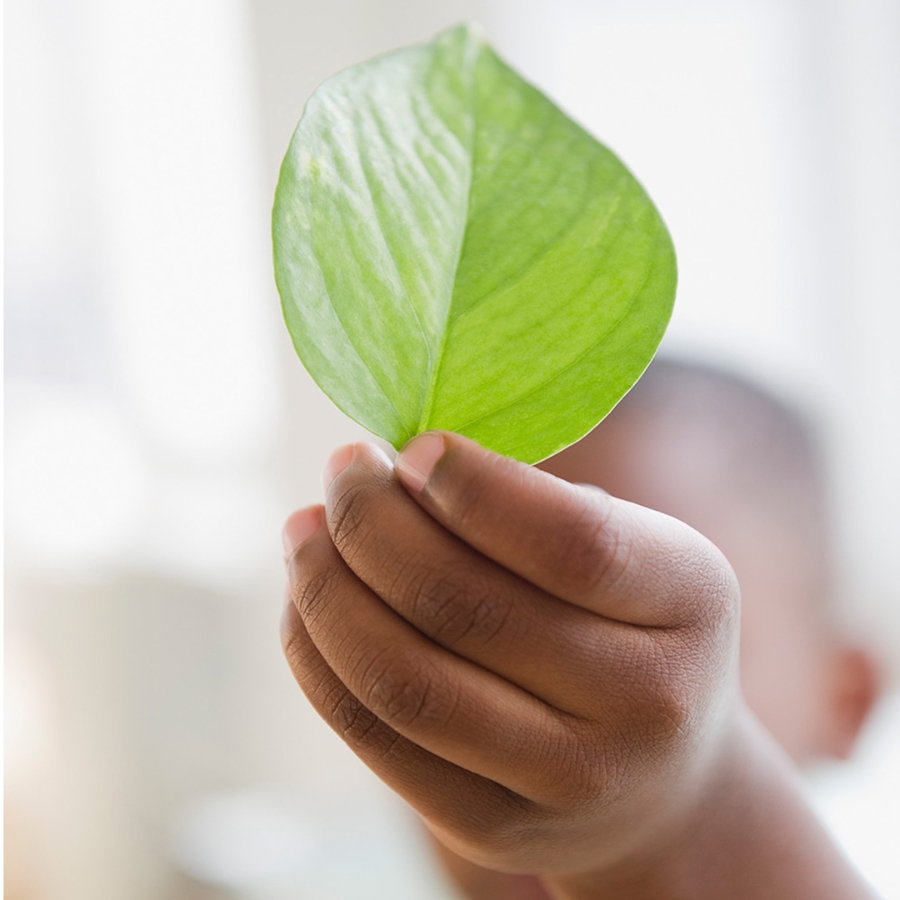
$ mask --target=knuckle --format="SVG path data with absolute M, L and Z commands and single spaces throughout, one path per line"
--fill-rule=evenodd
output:
M 440 575 L 428 574 L 422 582 L 412 587 L 410 601 L 411 615 L 417 626 L 443 646 L 453 646 L 465 642 L 490 643 L 503 631 L 511 612 L 511 604 L 508 598 L 487 586 L 474 581 L 470 575 L 447 571 Z
M 548 742 L 545 751 L 547 762 L 546 771 L 553 773 L 553 781 L 549 788 L 554 804 L 569 809 L 577 809 L 591 804 L 606 792 L 610 782 L 602 751 L 603 742 L 598 742 L 596 732 L 585 723 L 582 729 L 572 722 L 563 733 L 556 735 L 554 739 Z
M 336 677 L 333 671 L 324 660 L 320 658 L 316 667 L 312 670 L 302 687 L 305 694 L 315 708 L 326 721 L 330 721 L 330 712 L 336 703 L 346 691 L 343 685 Z
M 317 652 L 303 629 L 287 627 L 281 629 L 281 644 L 283 653 L 291 669 L 299 678 L 309 671 L 311 663 L 316 659 Z
M 441 683 L 441 679 L 424 667 L 393 658 L 389 651 L 378 655 L 366 668 L 361 677 L 362 685 L 362 699 L 365 705 L 393 727 L 421 734 L 445 729 L 453 718 L 458 699 L 449 686 Z
M 609 795 L 611 787 L 614 783 L 614 771 L 607 753 L 599 752 L 595 743 L 582 740 L 573 743 L 564 757 L 571 775 L 569 779 L 563 782 L 564 787 L 562 799 L 567 807 L 592 806 Z
M 664 689 L 653 692 L 648 698 L 647 702 L 651 713 L 656 735 L 660 740 L 668 744 L 682 739 L 691 731 L 696 712 L 692 697 L 687 690 L 679 690 L 677 684 L 673 682 Z
M 318 652 L 312 642 L 301 630 L 284 642 L 284 651 L 296 679 L 304 694 L 316 708 L 321 710 L 327 720 L 332 699 L 343 686 L 335 677 L 333 672 Z
M 291 595 L 294 603 L 302 618 L 308 622 L 313 621 L 322 609 L 327 608 L 327 601 L 338 588 L 341 573 L 337 567 L 325 565 L 317 567 L 307 566 L 302 568 L 302 573 L 292 580 Z
M 306 693 L 320 711 L 324 719 L 341 739 L 356 753 L 363 754 L 370 763 L 384 759 L 394 751 L 400 736 L 388 727 L 339 681 L 330 671 Z
M 375 527 L 370 514 L 373 508 L 371 488 L 360 481 L 349 485 L 336 495 L 329 505 L 328 512 L 329 528 L 335 544 L 340 548 L 354 547 L 364 543 L 371 530 Z
M 641 731 L 645 737 L 645 747 L 656 747 L 668 753 L 674 745 L 684 742 L 693 731 L 698 717 L 698 693 L 695 680 L 682 662 L 676 665 L 661 658 L 654 661 L 648 660 L 645 671 L 640 678 L 636 678 L 632 696 L 631 731 Z
M 356 744 L 360 750 L 364 750 L 369 764 L 376 762 L 381 763 L 388 762 L 391 758 L 402 745 L 402 737 L 376 718 L 374 726 L 366 733 L 365 744 Z
M 576 596 L 588 597 L 610 590 L 619 585 L 631 570 L 634 558 L 634 545 L 625 532 L 621 523 L 614 523 L 610 515 L 599 517 L 592 511 L 570 523 L 561 535 L 562 543 L 558 551 L 567 561 L 569 588 Z
M 380 723 L 376 716 L 369 710 L 340 683 L 332 692 L 334 698 L 329 705 L 328 720 L 335 731 L 344 742 L 353 747 L 363 747 L 371 743 Z

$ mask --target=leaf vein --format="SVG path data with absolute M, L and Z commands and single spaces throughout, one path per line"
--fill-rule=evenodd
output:
M 549 375 L 540 382 L 506 403 L 462 424 L 453 426 L 453 430 L 459 432 L 514 406 L 542 389 L 575 367 L 600 344 L 607 342 L 611 334 L 616 331 L 631 312 L 638 298 L 642 293 L 653 272 L 655 267 L 652 263 L 645 274 L 639 287 L 634 291 L 622 313 L 600 337 L 589 345 L 573 359 Z
M 573 231 L 581 217 L 584 207 L 581 211 L 567 222 L 565 228 L 560 231 L 521 267 L 504 279 L 481 297 L 476 300 L 453 321 L 454 328 L 487 300 L 499 293 L 522 282 L 541 260 L 558 247 L 565 237 Z M 619 192 L 610 203 L 610 207 L 594 235 L 596 240 L 602 238 L 606 231 L 613 216 L 620 205 L 624 192 Z M 620 178 L 621 183 L 625 178 Z
M 349 345 L 363 366 L 369 373 L 374 383 L 392 410 L 400 426 L 408 430 L 408 425 L 378 377 L 355 342 L 343 319 L 339 308 L 334 302 L 324 267 L 317 251 L 315 216 L 310 214 L 308 224 L 310 236 L 310 248 L 323 279 L 323 284 L 328 297 L 328 301 L 337 322 L 346 338 Z M 309 187 L 307 183 L 306 205 L 311 210 L 312 206 L 309 194 Z
M 373 187 L 373 175 L 365 153 L 359 153 L 361 172 L 368 191 L 373 213 L 379 227 L 379 233 L 397 277 L 398 282 L 402 289 L 403 296 L 412 312 L 429 356 L 431 355 L 428 336 L 418 308 L 412 299 L 410 291 L 404 279 L 393 248 L 387 236 L 388 232 L 387 223 L 384 219 L 380 205 L 376 199 Z M 385 146 L 390 146 L 390 142 L 383 122 L 373 107 L 371 111 Z

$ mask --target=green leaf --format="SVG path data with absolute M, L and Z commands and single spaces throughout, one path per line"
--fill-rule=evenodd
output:
M 313 378 L 345 413 L 398 448 L 420 431 L 442 429 L 459 432 L 500 453 L 533 463 L 580 439 L 618 402 L 649 364 L 670 317 L 676 282 L 674 251 L 665 226 L 643 189 L 615 156 L 503 63 L 471 26 L 460 26 L 423 45 L 400 50 L 347 69 L 325 82 L 308 101 L 282 166 L 273 213 L 275 267 L 285 318 L 298 354 Z

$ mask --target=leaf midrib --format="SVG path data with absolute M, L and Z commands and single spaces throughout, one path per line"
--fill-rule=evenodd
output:
M 469 179 L 458 250 L 450 282 L 450 294 L 448 300 L 445 319 L 440 340 L 431 368 L 428 387 L 423 404 L 422 411 L 416 433 L 425 431 L 433 407 L 435 392 L 447 342 L 455 292 L 457 277 L 470 222 L 469 212 L 472 204 L 472 195 L 476 166 L 476 157 L 478 118 L 478 105 L 474 102 L 477 76 L 476 72 L 481 55 L 484 50 L 483 46 L 479 46 L 477 55 L 473 63 L 469 87 L 471 115 L 470 146 L 467 151 L 470 159 Z
M 536 262 L 554 249 L 552 245 L 544 248 L 510 279 L 487 293 L 474 305 L 462 313 L 453 323 L 454 327 L 465 317 L 472 313 L 476 307 L 500 291 L 521 282 L 533 268 Z M 495 412 L 515 405 L 541 387 L 553 381 L 579 361 L 604 338 L 599 338 L 571 360 L 537 385 L 530 387 L 517 396 L 512 398 Z M 601 237 L 605 234 L 613 217 L 621 204 L 625 190 L 620 188 L 625 177 L 621 175 L 616 184 L 616 191 L 597 233 Z M 607 334 L 616 330 L 623 319 L 633 307 L 636 295 L 641 293 L 646 283 L 647 274 L 633 296 L 627 301 L 625 309 L 608 327 Z M 481 420 L 484 416 L 480 416 L 454 428 L 459 431 Z M 441 342 L 442 359 L 447 332 L 447 328 Z M 432 386 L 428 395 L 432 401 L 428 410 L 429 415 L 433 405 Z M 427 420 L 423 417 L 418 430 L 422 431 Z M 434 372 L 433 384 L 437 384 L 437 367 Z M 564 233 L 569 233 L 573 226 L 571 221 Z

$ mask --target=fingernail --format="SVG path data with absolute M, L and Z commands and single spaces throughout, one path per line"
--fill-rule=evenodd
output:
M 403 448 L 396 462 L 396 468 L 400 479 L 407 488 L 416 493 L 420 492 L 426 484 L 434 467 L 446 450 L 444 439 L 439 433 L 426 433 L 416 437 Z
M 349 465 L 353 458 L 355 450 L 354 445 L 350 444 L 340 448 L 332 453 L 325 465 L 322 474 L 322 479 L 323 489 L 327 492 L 328 488 L 335 477 Z
M 290 558 L 296 548 L 309 539 L 318 531 L 322 524 L 321 507 L 313 506 L 295 512 L 287 519 L 283 531 L 283 543 L 285 559 Z

